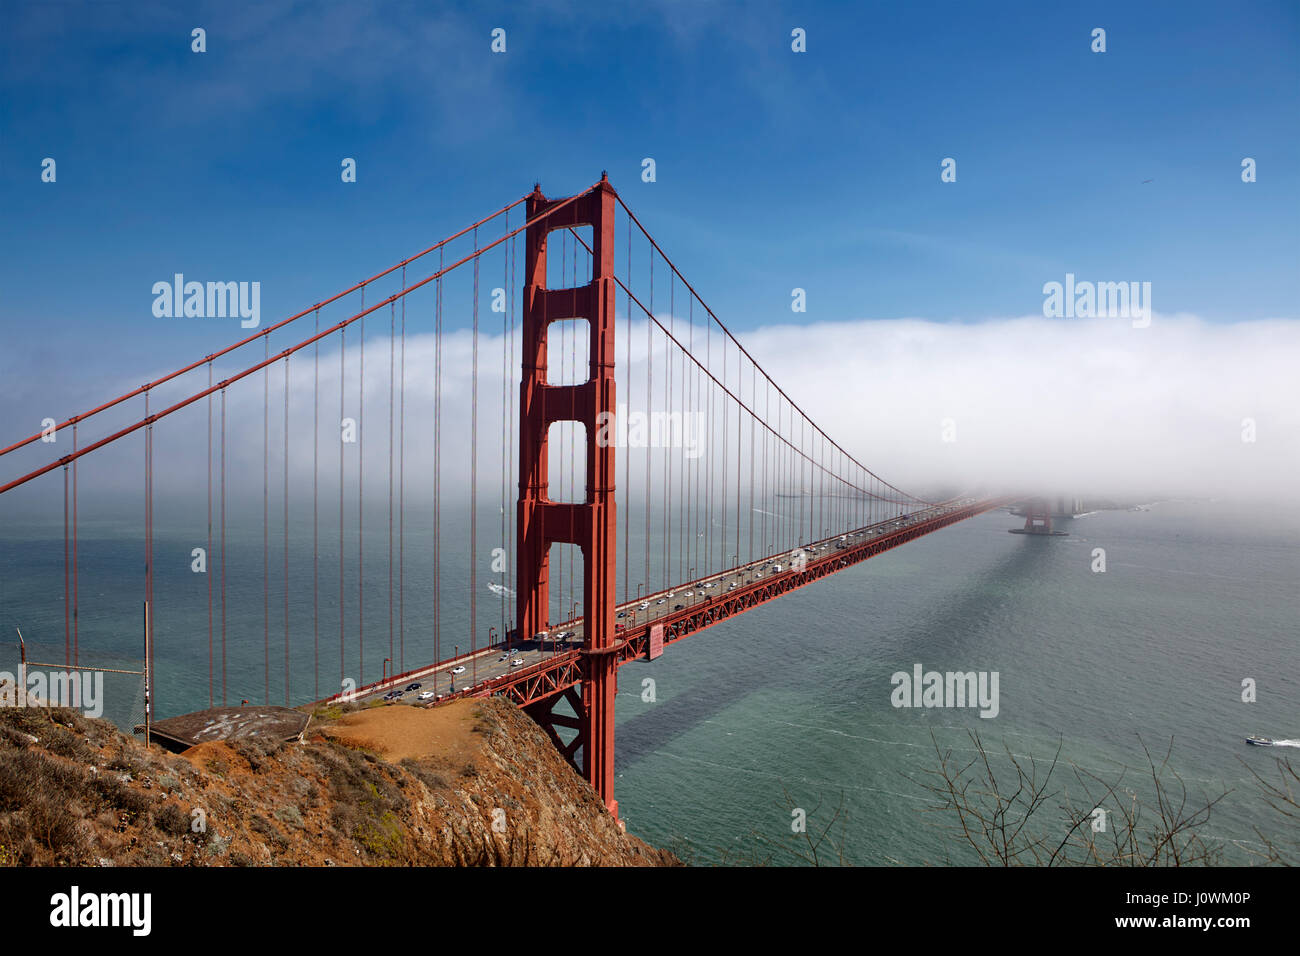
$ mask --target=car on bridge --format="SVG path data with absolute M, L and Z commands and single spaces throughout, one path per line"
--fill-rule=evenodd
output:
M 409 685 L 405 688 L 405 692 L 409 692 L 416 691 L 420 690 L 422 685 L 417 682 Z
M 459 675 L 465 673 L 466 669 L 464 665 L 459 665 L 450 669 L 450 673 L 454 675 Z
M 418 695 L 418 700 L 428 700 L 434 698 L 435 695 L 433 691 L 427 691 L 422 693 Z

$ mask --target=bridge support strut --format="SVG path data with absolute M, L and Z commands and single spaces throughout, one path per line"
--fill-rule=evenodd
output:
M 615 444 L 600 440 L 615 413 L 615 335 L 614 221 L 616 195 L 605 177 L 586 195 L 527 228 L 523 307 L 517 559 L 518 579 L 518 626 L 525 641 L 549 628 L 549 550 L 554 543 L 569 543 L 582 549 L 584 638 L 581 708 L 571 699 L 577 716 L 578 739 L 559 748 L 571 761 L 578 746 L 582 752 L 582 772 L 615 817 L 614 780 L 615 633 L 614 628 L 616 557 Z M 580 422 L 586 430 L 586 495 L 581 503 L 552 502 L 548 497 L 548 435 L 551 424 L 564 421 Z M 585 317 L 590 327 L 589 380 L 576 385 L 552 385 L 547 382 L 547 333 L 551 322 Z M 592 279 L 588 285 L 564 289 L 547 288 L 547 237 L 555 229 L 592 226 Z M 573 726 L 546 706 L 529 711 L 559 744 L 555 726 Z M 537 187 L 526 202 L 529 222 L 564 200 L 548 200 Z

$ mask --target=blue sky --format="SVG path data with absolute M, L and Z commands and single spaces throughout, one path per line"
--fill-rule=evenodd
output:
M 153 318 L 151 284 L 175 273 L 261 281 L 264 322 L 289 314 L 417 250 L 542 183 L 549 195 L 569 194 L 595 181 L 602 169 L 719 315 L 740 332 L 770 323 L 908 317 L 964 322 L 1037 313 L 1044 283 L 1073 272 L 1082 278 L 1151 281 L 1156 312 L 1189 312 L 1215 322 L 1294 316 L 1300 189 L 1296 106 L 1300 96 L 1300 6 L 1293 2 L 1217 3 L 539 4 L 213 4 L 5 3 L 0 48 L 0 319 L 3 375 L 89 383 L 131 369 L 179 363 L 229 342 L 237 327 Z M 791 315 L 791 288 L 808 290 L 808 314 Z M 340 182 L 342 157 L 358 159 L 358 183 Z M 208 53 L 190 52 L 192 27 L 206 28 Z M 957 159 L 958 182 L 940 183 L 942 158 Z M 492 28 L 507 29 L 507 53 L 489 51 Z M 1240 161 L 1255 158 L 1259 182 L 1241 183 Z M 41 183 L 41 160 L 56 158 L 58 182 Z M 807 30 L 807 53 L 790 51 L 792 28 Z M 1092 28 L 1107 30 L 1107 52 L 1090 51 Z M 640 181 L 642 158 L 656 159 L 657 182 Z

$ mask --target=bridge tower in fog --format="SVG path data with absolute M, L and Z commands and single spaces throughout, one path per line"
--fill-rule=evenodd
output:
M 1026 501 L 1024 505 L 1025 524 L 1022 529 L 1010 529 L 1012 533 L 1042 535 L 1049 535 L 1058 534 L 1052 528 L 1052 504 L 1045 498 L 1034 498 Z

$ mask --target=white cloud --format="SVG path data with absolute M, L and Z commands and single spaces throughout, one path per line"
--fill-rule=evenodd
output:
M 1288 495 L 1300 464 L 1300 323 L 1288 319 L 1211 325 L 1192 316 L 1156 314 L 1149 328 L 1136 329 L 1123 319 L 1055 320 L 1033 317 L 948 325 L 910 318 L 763 328 L 742 337 L 749 350 L 825 430 L 884 476 L 906 488 L 938 481 L 995 483 L 1077 492 Z M 957 441 L 941 441 L 941 420 L 953 419 Z M 1257 441 L 1242 442 L 1243 419 L 1256 421 Z
M 1057 320 L 1032 317 L 959 324 L 907 319 L 769 326 L 743 333 L 740 340 L 783 390 L 846 450 L 886 480 L 917 494 L 975 486 L 1085 495 L 1223 495 L 1278 499 L 1289 495 L 1300 467 L 1300 321 L 1276 320 L 1221 324 L 1156 313 L 1149 328 L 1135 329 L 1126 319 Z M 519 346 L 514 344 L 512 381 L 503 389 L 503 336 L 483 334 L 479 342 L 478 472 L 481 498 L 500 495 L 502 458 L 516 455 L 517 437 L 503 429 L 503 397 L 517 402 Z M 469 473 L 471 335 L 462 330 L 447 333 L 443 342 L 442 461 L 444 489 L 463 488 Z M 423 496 L 431 485 L 434 358 L 433 336 L 408 334 L 406 345 L 407 495 Z M 263 440 L 263 381 L 259 372 L 228 390 L 228 467 L 234 483 L 252 488 L 260 505 Z M 166 471 L 156 479 L 158 494 L 204 488 L 206 404 L 202 401 L 157 425 L 154 454 L 166 457 Z M 373 336 L 367 340 L 364 438 L 367 488 L 387 491 L 389 340 Z M 290 472 L 295 484 L 311 480 L 313 367 L 308 349 L 291 361 Z M 320 488 L 337 494 L 339 358 L 336 345 L 322 348 L 320 367 Z M 633 323 L 631 378 L 626 370 L 626 324 L 618 322 L 619 399 L 634 411 L 645 408 L 645 323 Z M 139 437 L 94 457 L 101 485 L 138 491 Z M 271 371 L 269 423 L 273 486 L 283 443 L 283 366 Z M 358 349 L 350 336 L 343 415 L 358 418 Z M 657 336 L 652 406 L 662 409 L 663 341 Z M 202 369 L 171 394 L 155 396 L 159 406 L 207 383 Z M 347 485 L 354 488 L 357 445 L 345 448 Z M 552 343 L 553 371 L 572 353 L 569 344 Z M 83 431 L 83 442 L 111 430 L 107 421 Z M 1244 419 L 1254 420 L 1256 441 L 1242 442 Z M 951 419 L 957 441 L 943 441 L 944 419 Z M 644 474 L 643 459 L 634 458 L 632 485 Z M 585 347 L 576 348 L 576 363 L 585 378 Z M 11 421 L 31 420 L 33 412 L 15 409 Z M 10 408 L 24 384 L 10 381 Z M 513 474 L 506 481 L 508 504 L 517 488 Z M 734 347 L 729 365 L 733 387 L 737 377 Z M 741 394 L 753 402 L 747 371 Z M 218 381 L 234 368 L 216 369 Z M 57 472 L 46 483 L 56 492 Z

